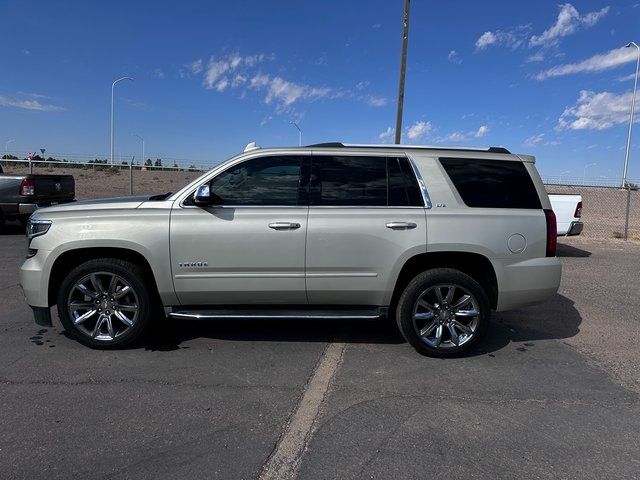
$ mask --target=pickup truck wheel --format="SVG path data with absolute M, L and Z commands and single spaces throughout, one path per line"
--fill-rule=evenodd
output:
M 151 295 L 145 283 L 145 275 L 137 265 L 120 259 L 103 258 L 89 261 L 73 269 L 62 282 L 57 301 L 59 317 L 67 333 L 84 345 L 100 349 L 114 349 L 127 347 L 140 338 L 150 321 L 151 315 Z
M 483 289 L 472 277 L 453 269 L 440 268 L 426 271 L 416 276 L 405 288 L 399 300 L 396 315 L 398 326 L 405 339 L 419 352 L 427 356 L 440 357 L 450 357 L 460 355 L 472 348 L 487 330 L 490 313 L 489 301 Z

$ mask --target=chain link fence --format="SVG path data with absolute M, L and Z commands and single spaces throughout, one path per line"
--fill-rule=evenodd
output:
M 192 162 L 184 163 L 190 166 L 178 166 L 176 161 L 172 166 L 109 164 L 104 160 L 31 161 L 10 159 L 1 159 L 0 163 L 5 174 L 25 174 L 31 171 L 36 174 L 70 174 L 74 176 L 76 184 L 76 198 L 81 200 L 135 194 L 159 194 L 176 191 L 210 169 L 212 165 L 197 165 Z M 625 235 L 625 224 L 628 211 L 628 239 L 640 241 L 640 194 L 637 181 L 629 181 L 626 190 L 620 187 L 621 183 L 620 179 L 549 177 L 542 178 L 549 194 L 577 194 L 582 196 L 583 204 L 582 217 L 584 228 L 581 236 L 592 239 L 623 239 Z
M 543 178 L 548 194 L 574 194 L 581 195 L 583 203 L 582 218 L 584 229 L 580 236 L 592 239 L 625 239 L 625 224 L 628 224 L 627 233 L 628 239 L 640 241 L 640 195 L 637 182 L 629 181 L 626 188 L 621 188 L 622 182 L 618 179 L 604 179 L 547 177 Z
M 175 191 L 201 175 L 211 167 L 201 165 L 197 166 L 192 164 L 188 167 L 171 166 L 108 164 L 101 161 L 78 162 L 64 161 L 39 161 L 13 160 L 2 159 L 0 163 L 5 174 L 12 174 L 23 175 L 31 172 L 35 174 L 43 174 L 74 175 L 76 187 L 76 198 L 80 200 L 137 194 L 159 194 Z

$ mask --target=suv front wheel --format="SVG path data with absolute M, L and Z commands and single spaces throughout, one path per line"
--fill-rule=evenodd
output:
M 419 352 L 428 356 L 439 357 L 448 357 L 460 355 L 473 347 L 486 331 L 490 314 L 489 302 L 485 292 L 478 282 L 468 275 L 457 270 L 445 268 L 437 268 L 420 273 L 406 286 L 398 302 L 396 317 L 399 329 L 407 341 Z
M 123 348 L 129 346 L 140 337 L 150 322 L 151 312 L 151 297 L 143 271 L 134 263 L 112 258 L 102 258 L 88 261 L 73 269 L 64 280 L 58 293 L 57 303 L 59 317 L 67 333 L 81 343 L 92 348 L 107 349 Z

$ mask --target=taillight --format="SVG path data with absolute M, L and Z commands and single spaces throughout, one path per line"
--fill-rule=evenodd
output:
M 580 218 L 581 217 L 582 209 L 582 201 L 578 202 L 576 209 L 574 213 L 574 217 L 576 218 Z
M 31 178 L 26 178 L 21 181 L 19 192 L 20 196 L 31 196 L 35 195 L 35 180 Z
M 545 209 L 544 211 L 546 219 L 546 257 L 556 257 L 557 241 L 557 225 L 555 213 L 550 209 Z

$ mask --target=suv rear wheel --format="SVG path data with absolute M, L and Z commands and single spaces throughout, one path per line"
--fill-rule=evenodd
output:
M 58 293 L 57 301 L 59 317 L 67 333 L 81 343 L 92 348 L 105 349 L 123 348 L 130 345 L 140 337 L 150 322 L 151 314 L 151 297 L 143 271 L 134 263 L 112 258 L 102 258 L 89 261 L 73 269 L 64 280 Z
M 405 339 L 419 352 L 428 356 L 439 357 L 448 357 L 460 355 L 473 347 L 486 331 L 490 314 L 489 302 L 486 294 L 480 284 L 467 274 L 453 269 L 439 268 L 420 273 L 406 286 L 399 300 L 396 315 L 398 326 Z

